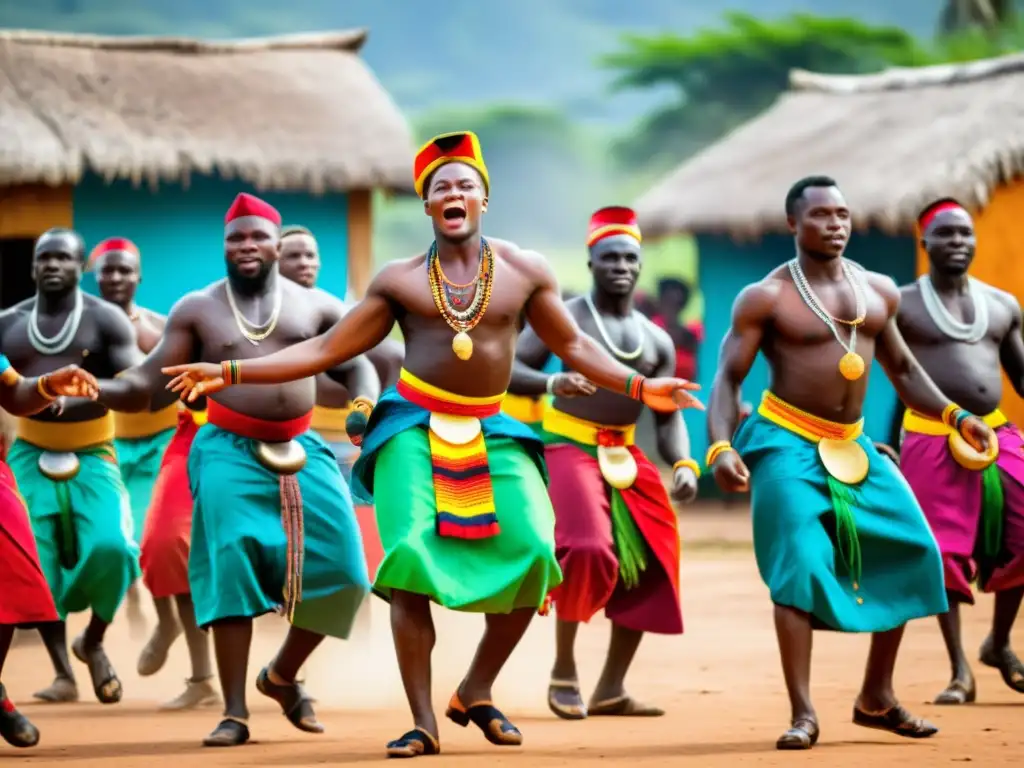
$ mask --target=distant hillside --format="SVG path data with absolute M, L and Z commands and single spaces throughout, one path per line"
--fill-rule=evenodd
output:
M 520 102 L 561 107 L 576 119 L 621 123 L 635 118 L 658 94 L 608 95 L 606 74 L 593 65 L 600 55 L 614 49 L 622 32 L 654 32 L 669 29 L 684 33 L 715 24 L 724 10 L 740 10 L 771 18 L 798 11 L 827 15 L 851 15 L 865 21 L 897 25 L 924 36 L 934 32 L 942 2 L 935 0 L 787 0 L 722 0 L 716 3 L 679 0 L 557 0 L 518 0 L 512 3 L 481 0 L 448 0 L 444 3 L 425 3 L 420 0 L 257 0 L 0 0 L 0 26 L 116 34 L 156 34 L 231 37 L 361 26 L 371 30 L 364 56 L 404 110 L 415 111 L 441 106 Z

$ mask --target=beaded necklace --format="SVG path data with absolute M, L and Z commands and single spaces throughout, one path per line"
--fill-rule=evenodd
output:
M 461 285 L 453 283 L 445 276 L 439 259 L 436 241 L 430 247 L 426 261 L 429 282 L 435 305 L 441 315 L 455 334 L 452 344 L 453 353 L 461 360 L 469 360 L 473 352 L 473 343 L 469 334 L 483 318 L 490 301 L 493 286 L 494 264 L 494 254 L 488 242 L 482 238 L 478 275 L 469 283 Z

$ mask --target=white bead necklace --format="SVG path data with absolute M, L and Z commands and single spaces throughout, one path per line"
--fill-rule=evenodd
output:
M 954 340 L 973 344 L 978 342 L 985 337 L 989 326 L 989 317 L 988 306 L 981 283 L 968 276 L 968 291 L 974 311 L 973 322 L 969 324 L 959 320 L 952 315 L 942 301 L 928 274 L 918 277 L 918 283 L 926 310 L 934 323 L 943 334 Z
M 80 289 L 76 289 L 73 307 L 60 330 L 52 337 L 47 337 L 42 334 L 39 328 L 39 308 L 40 298 L 37 294 L 28 325 L 28 335 L 30 343 L 36 351 L 43 355 L 55 355 L 60 354 L 66 350 L 74 339 L 79 329 L 83 315 L 84 309 L 83 295 Z
M 625 352 L 618 348 L 611 340 L 589 293 L 583 297 L 594 320 L 600 335 L 604 343 L 615 356 L 624 360 L 633 360 L 639 358 L 643 352 L 645 339 L 641 322 L 636 323 L 639 334 L 639 344 L 634 352 Z M 635 321 L 638 314 L 635 309 L 630 312 L 630 317 Z

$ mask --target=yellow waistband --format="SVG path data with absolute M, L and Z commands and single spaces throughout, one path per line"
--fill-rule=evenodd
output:
M 507 394 L 502 404 L 502 410 L 517 421 L 528 424 L 538 423 L 543 420 L 547 404 L 544 398 L 519 395 Z
M 823 439 L 847 441 L 857 439 L 863 432 L 863 419 L 851 424 L 844 424 L 821 418 L 790 405 L 769 391 L 765 391 L 757 413 L 764 418 L 779 426 L 812 442 L 816 443 Z
M 482 397 L 475 397 L 460 395 L 430 384 L 420 379 L 403 367 L 400 372 L 399 381 L 423 395 L 440 401 L 457 405 L 476 406 L 485 406 L 500 403 L 506 396 L 505 392 L 490 396 Z
M 124 413 L 114 412 L 115 434 L 118 438 L 128 439 L 148 437 L 168 429 L 175 428 L 178 422 L 179 405 L 176 403 L 157 411 L 133 413 Z
M 115 423 L 113 414 L 109 411 L 104 416 L 96 419 L 78 422 L 45 422 L 27 418 L 18 418 L 18 438 L 45 450 L 57 452 L 70 452 L 112 441 L 115 436 Z
M 611 426 L 589 421 L 557 410 L 552 406 L 545 410 L 543 418 L 543 427 L 545 431 L 568 438 L 582 444 L 593 446 L 598 445 L 598 433 L 602 431 L 616 432 L 622 435 L 625 446 L 634 445 L 636 426 L 632 425 L 625 426 L 621 425 Z
M 316 405 L 313 409 L 311 425 L 312 429 L 318 432 L 330 431 L 333 432 L 345 432 L 345 423 L 348 416 L 351 412 L 351 407 L 347 406 L 342 408 L 328 407 Z
M 940 421 L 906 409 L 903 420 L 904 431 L 933 436 L 943 436 L 955 432 L 952 428 Z M 996 429 L 1008 423 L 1008 418 L 997 408 L 996 410 L 982 417 L 983 421 L 991 428 Z

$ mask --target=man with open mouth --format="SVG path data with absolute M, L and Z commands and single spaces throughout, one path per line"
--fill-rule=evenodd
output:
M 918 217 L 921 242 L 929 258 L 929 271 L 903 290 L 897 323 L 913 354 L 944 393 L 972 413 L 981 414 L 997 436 L 989 452 L 980 455 L 965 445 L 948 426 L 911 409 L 904 414 L 900 465 L 929 522 L 942 551 L 949 611 L 937 616 L 952 666 L 951 683 L 934 699 L 936 704 L 964 704 L 976 700 L 976 683 L 961 643 L 960 604 L 974 602 L 970 583 L 975 580 L 983 592 L 995 593 L 995 608 L 990 632 L 978 655 L 982 664 L 996 668 L 1009 688 L 1024 694 L 1024 666 L 1010 647 L 1010 635 L 1024 595 L 1024 439 L 998 408 L 1003 395 L 1003 373 L 1019 395 L 1024 395 L 1024 353 L 1020 305 L 1014 296 L 968 276 L 977 243 L 972 217 L 958 201 L 946 198 L 929 204 Z
M 487 209 L 490 182 L 477 137 L 468 131 L 436 136 L 417 152 L 413 176 L 435 239 L 423 253 L 387 264 L 375 277 L 365 296 L 328 332 L 264 359 L 174 366 L 175 385 L 206 395 L 238 382 L 279 383 L 313 376 L 378 344 L 398 322 L 406 341 L 405 364 L 396 387 L 387 391 L 373 409 L 362 437 L 362 453 L 353 470 L 353 486 L 372 495 L 385 554 L 373 590 L 389 601 L 398 661 L 415 727 L 387 745 L 388 756 L 408 758 L 440 752 L 438 726 L 431 700 L 431 654 L 435 643 L 431 601 L 449 609 L 486 614 L 486 630 L 466 676 L 452 696 L 445 715 L 459 726 L 476 725 L 491 744 L 510 746 L 522 744 L 522 733 L 492 702 L 492 684 L 532 620 L 562 578 L 554 551 L 554 516 L 546 490 L 543 445 L 536 433 L 500 410 L 514 362 L 515 343 L 524 315 L 546 344 L 563 361 L 599 386 L 623 393 L 662 412 L 701 406 L 688 392 L 697 385 L 671 378 L 649 379 L 617 361 L 580 329 L 565 307 L 551 268 L 542 255 L 481 235 L 481 218 Z M 353 419 L 352 432 L 363 427 Z

